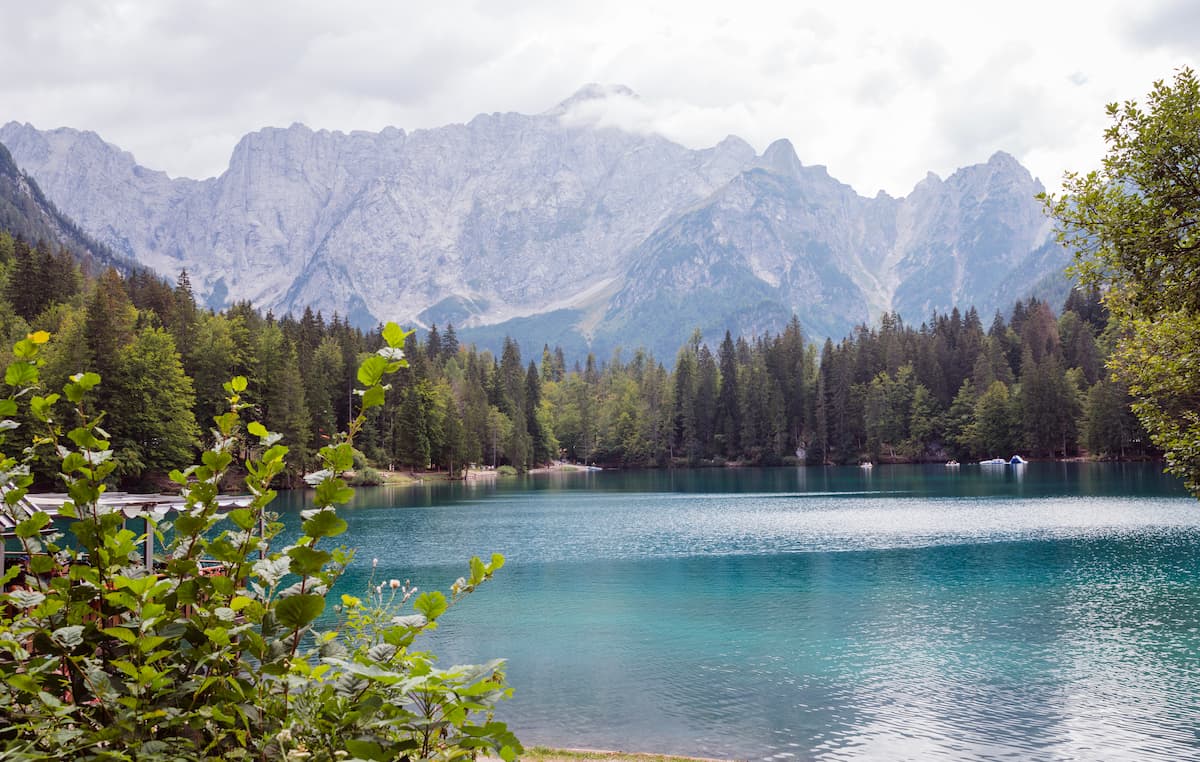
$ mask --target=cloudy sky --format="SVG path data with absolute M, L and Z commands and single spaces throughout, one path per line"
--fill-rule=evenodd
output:
M 392 124 L 409 130 L 468 120 L 481 111 L 546 111 L 588 82 L 627 85 L 640 97 L 615 99 L 592 119 L 633 129 L 657 131 L 690 147 L 705 147 L 736 133 L 761 151 L 775 138 L 790 137 L 804 164 L 826 164 L 831 174 L 870 196 L 880 189 L 902 196 L 930 169 L 942 175 L 1003 149 L 1013 154 L 1052 188 L 1065 170 L 1093 168 L 1103 153 L 1104 103 L 1141 96 L 1180 65 L 1196 66 L 1200 45 L 1200 3 L 1193 0 L 946 2 L 710 0 L 442 0 L 438 2 L 347 0 L 322 4 L 270 0 L 114 2 L 8 2 L 0 55 L 0 121 L 27 121 L 42 129 L 63 126 L 94 130 L 152 168 L 194 178 L 220 174 L 244 132 L 300 121 L 314 128 L 377 130 Z

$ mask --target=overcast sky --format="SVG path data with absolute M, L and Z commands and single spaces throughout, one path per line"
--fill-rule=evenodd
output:
M 707 0 L 438 0 L 340 0 L 328 3 L 167 0 L 116 2 L 5 2 L 0 50 L 0 119 L 89 129 L 134 154 L 140 163 L 176 176 L 206 177 L 221 173 L 237 140 L 248 131 L 300 121 L 314 128 L 378 130 L 390 124 L 410 130 L 468 120 L 481 111 L 545 112 L 587 82 L 628 85 L 640 98 L 615 100 L 597 119 L 632 129 L 657 131 L 690 147 L 705 147 L 735 133 L 761 151 L 775 138 L 790 138 L 804 164 L 821 164 L 861 193 L 903 195 L 930 170 L 945 176 L 959 166 L 984 161 L 996 150 L 1009 151 L 1054 190 L 1064 169 L 1094 168 L 1103 152 L 1104 103 L 1144 96 L 1155 79 L 1169 78 L 1179 65 L 1195 66 L 1200 47 L 1200 3 L 1193 0 L 946 2 Z

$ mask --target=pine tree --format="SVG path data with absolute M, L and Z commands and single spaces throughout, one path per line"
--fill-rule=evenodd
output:
M 685 348 L 680 350 L 676 363 L 674 375 L 673 414 L 672 418 L 673 432 L 673 450 L 675 457 L 685 457 L 690 465 L 698 462 L 702 455 L 696 420 L 695 390 L 696 382 L 696 359 L 694 353 Z
M 311 428 L 296 348 L 285 337 L 279 325 L 268 322 L 261 329 L 257 337 L 251 379 L 251 397 L 258 401 L 262 422 L 269 430 L 283 433 L 289 444 L 288 463 L 294 476 L 302 475 L 307 462 Z
M 121 277 L 115 270 L 109 269 L 96 281 L 86 305 L 84 323 L 84 335 L 87 346 L 87 367 L 100 375 L 103 380 L 95 400 L 98 407 L 105 410 L 113 410 L 121 389 L 114 383 L 126 348 L 134 341 L 137 313 L 124 289 Z
M 326 336 L 319 344 L 308 363 L 309 370 L 304 376 L 306 400 L 312 425 L 313 442 L 323 446 L 339 429 L 336 411 L 338 399 L 342 396 L 342 380 L 345 372 L 342 350 L 337 341 L 331 336 Z
M 425 354 L 431 360 L 442 361 L 443 349 L 442 339 L 435 322 L 431 327 L 426 340 Z
M 721 452 L 726 458 L 739 458 L 742 452 L 739 417 L 741 412 L 739 402 L 738 370 L 736 352 L 731 333 L 727 330 L 719 351 L 720 388 L 716 399 L 715 430 Z
M 460 346 L 455 329 L 452 323 L 448 323 L 445 334 L 442 341 L 442 356 L 444 361 L 447 362 L 458 357 L 460 349 Z
M 711 457 L 716 453 L 715 428 L 718 376 L 718 370 L 714 357 L 706 345 L 701 345 L 697 356 L 695 394 L 693 403 L 696 434 L 701 456 L 705 458 Z

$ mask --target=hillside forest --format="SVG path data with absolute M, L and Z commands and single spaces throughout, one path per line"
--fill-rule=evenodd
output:
M 452 324 L 410 337 L 406 349 L 411 369 L 397 376 L 358 439 L 364 467 L 460 473 L 470 464 L 528 469 L 557 460 L 629 468 L 745 464 L 762 465 L 961 460 L 1008 456 L 1129 458 L 1150 456 L 1148 440 L 1130 409 L 1130 395 L 1104 369 L 1116 338 L 1096 293 L 1074 290 L 1057 316 L 1051 305 L 1030 298 L 985 323 L 973 309 L 932 316 L 916 327 L 893 313 L 837 342 L 807 342 L 796 318 L 780 334 L 731 337 L 710 348 L 697 333 L 671 358 L 657 358 L 640 349 L 567 362 L 561 349 L 544 346 L 531 352 L 506 339 L 499 355 L 460 344 Z M 380 336 L 362 332 L 336 314 L 264 315 L 245 302 L 217 312 L 198 307 L 185 271 L 174 285 L 144 270 L 108 270 L 87 278 L 71 253 L 0 232 L 0 328 L 8 344 L 36 329 L 52 333 L 41 378 L 52 391 L 81 369 L 97 371 L 103 379 L 96 405 L 108 413 L 103 424 L 120 459 L 115 474 L 126 487 L 152 483 L 152 477 L 191 462 L 224 398 L 220 384 L 235 375 L 245 375 L 258 419 L 288 440 L 292 483 L 314 464 L 314 452 L 359 409 L 352 390 L 359 357 L 380 347 Z

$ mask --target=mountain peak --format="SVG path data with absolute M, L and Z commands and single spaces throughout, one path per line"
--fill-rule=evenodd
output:
M 41 132 L 12 123 L 0 128 L 0 140 L 54 203 L 109 246 L 172 278 L 186 266 L 197 294 L 212 306 L 247 300 L 281 315 L 310 307 L 353 317 L 364 328 L 386 319 L 475 325 L 479 342 L 506 334 L 606 353 L 618 342 L 670 356 L 697 325 L 720 336 L 729 327 L 745 334 L 780 331 L 795 312 L 812 336 L 840 336 L 886 308 L 915 317 L 973 303 L 984 315 L 1003 308 L 1062 264 L 1067 255 L 1047 245 L 1044 214 L 1011 155 L 999 153 L 942 181 L 931 173 L 909 197 L 876 203 L 838 182 L 820 164 L 802 164 L 791 141 L 779 139 L 761 152 L 735 136 L 695 151 L 644 131 L 655 111 L 638 105 L 628 87 L 588 85 L 563 103 L 564 119 L 500 113 L 388 140 L 291 124 L 245 135 L 224 173 L 204 182 L 174 180 L 148 172 L 80 133 Z
M 563 115 L 579 105 L 592 101 L 600 101 L 615 97 L 631 99 L 635 99 L 639 97 L 635 91 L 625 85 L 614 84 L 587 83 L 580 88 L 572 95 L 547 112 L 546 115 L 557 116 Z
M 997 150 L 989 159 L 987 164 L 995 168 L 1016 168 L 1024 171 L 1024 167 L 1010 154 L 1002 150 Z
M 802 165 L 790 140 L 782 138 L 771 143 L 763 154 L 759 163 L 764 168 L 772 172 L 788 177 L 797 177 L 802 169 Z

